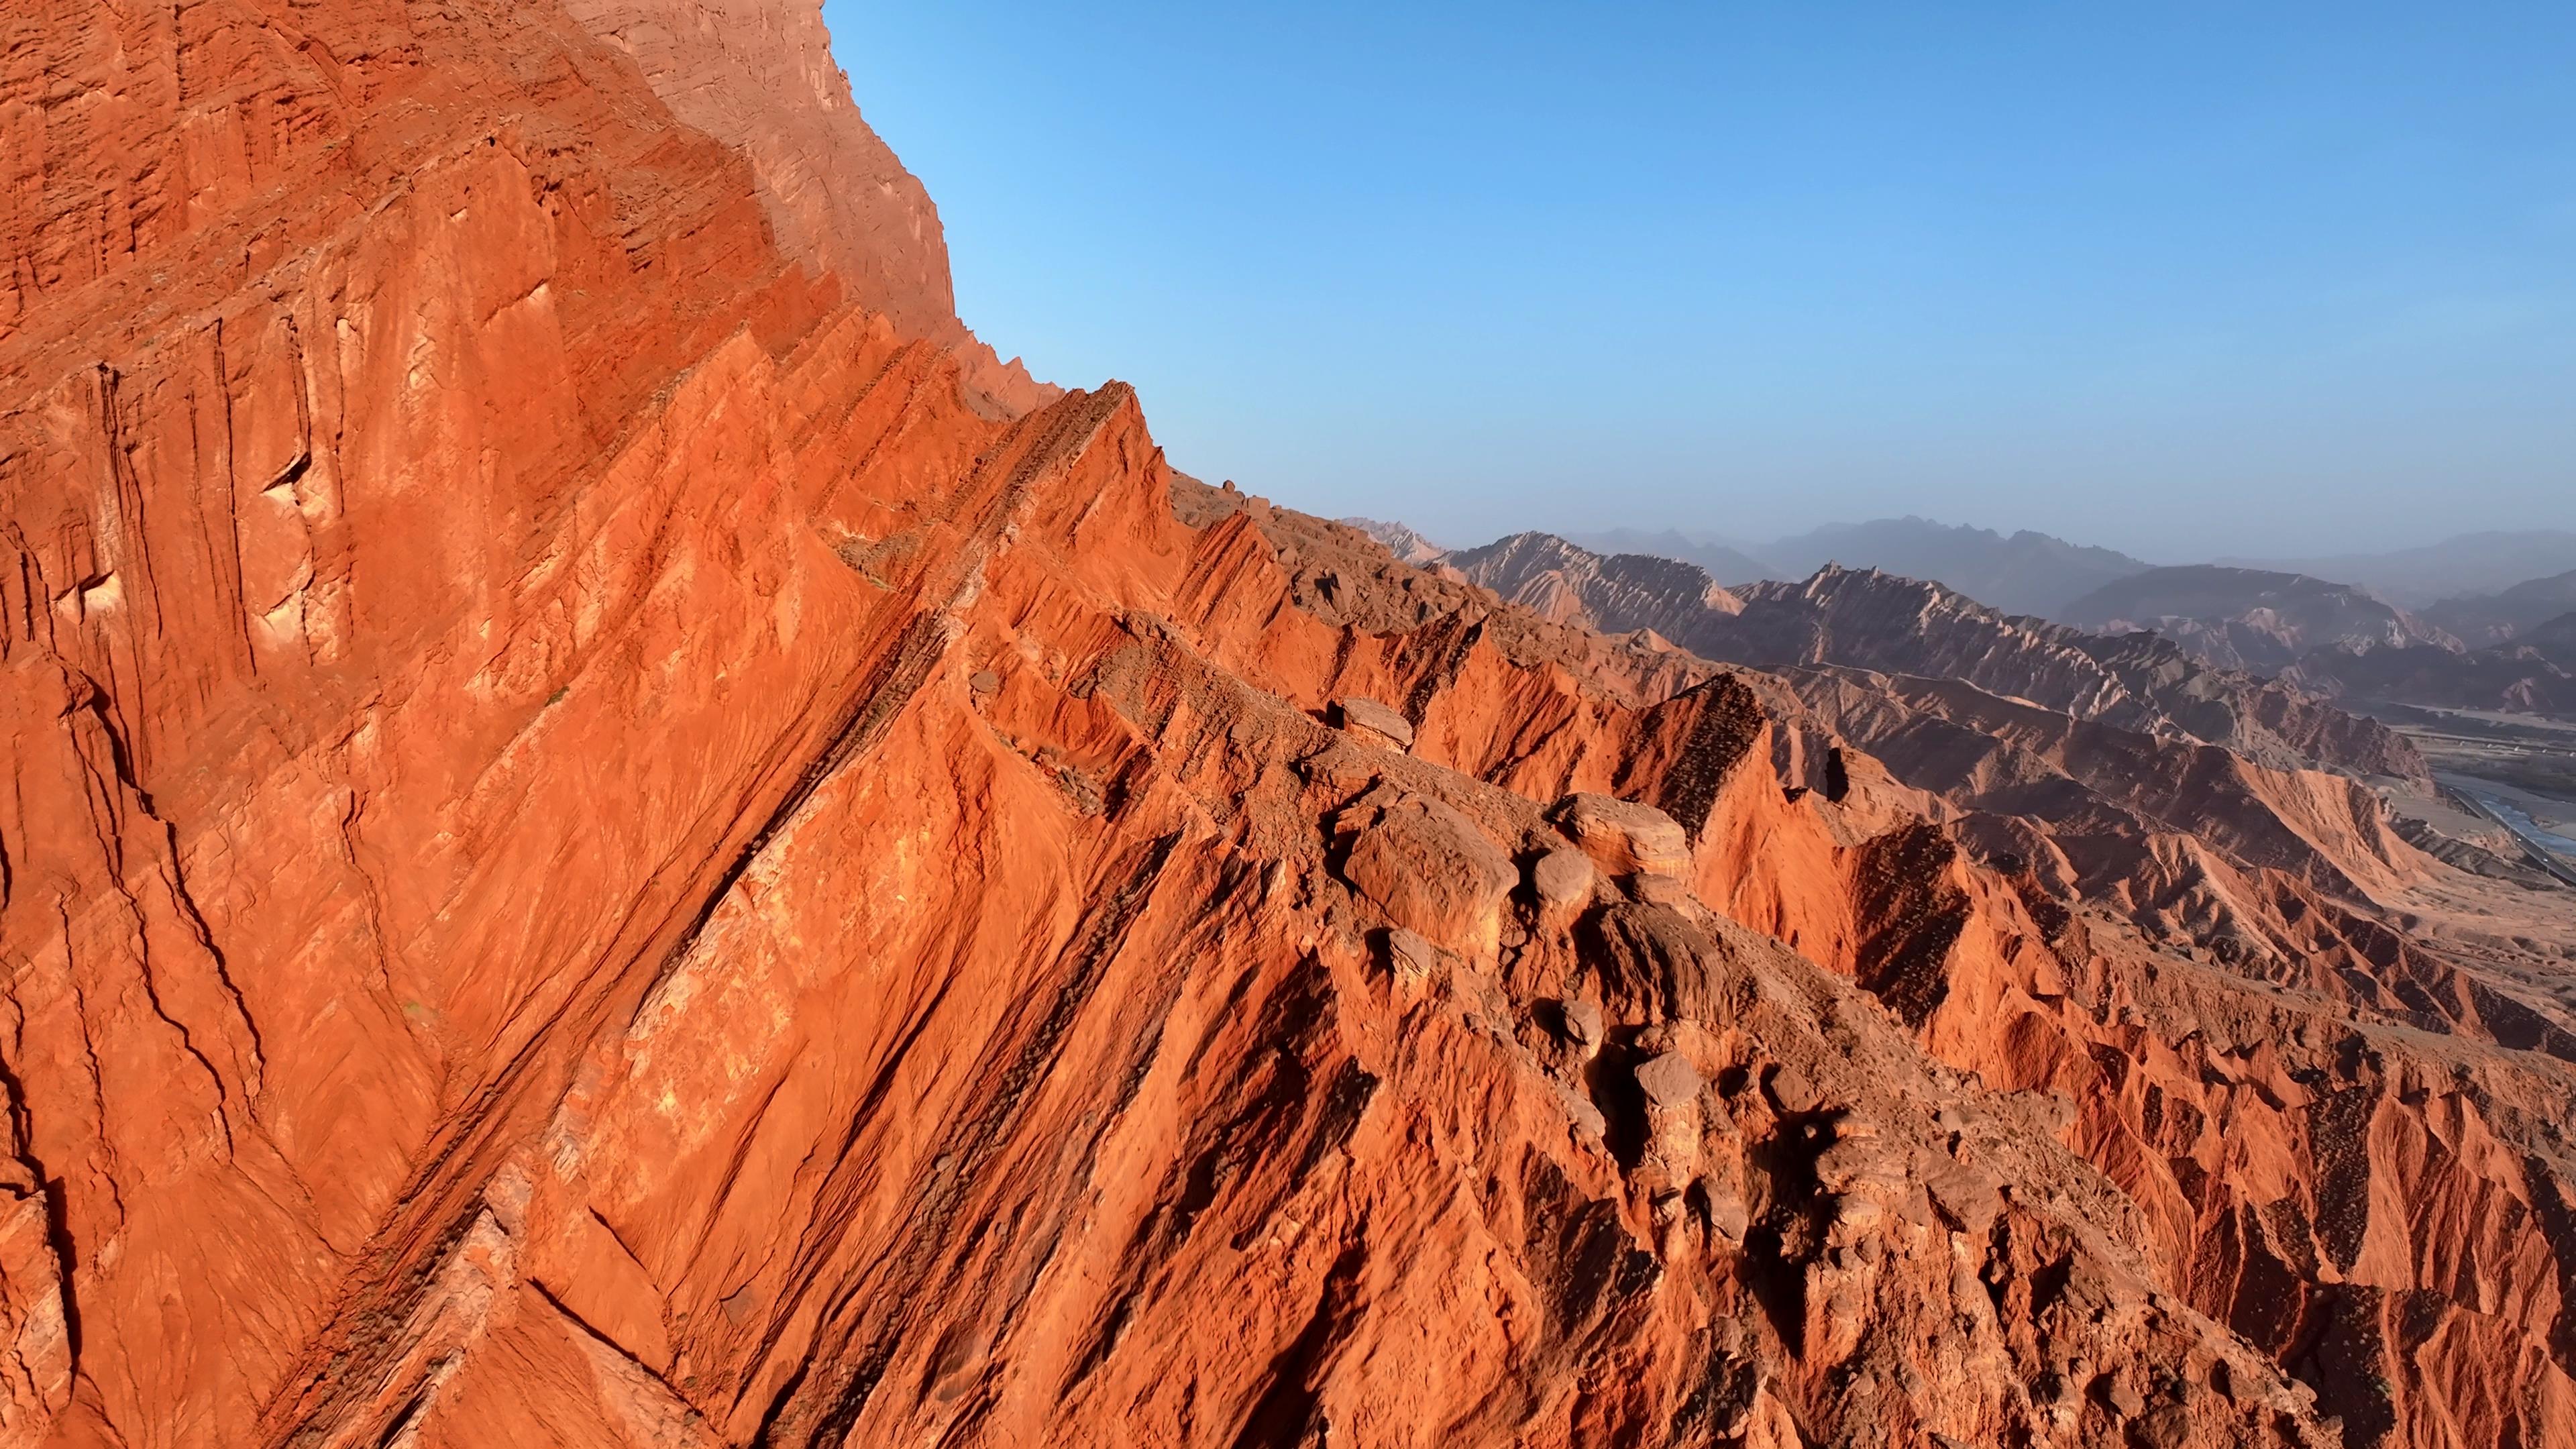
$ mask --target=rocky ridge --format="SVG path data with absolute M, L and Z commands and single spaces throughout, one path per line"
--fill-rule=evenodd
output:
M 2281 674 L 2284 681 L 2320 697 L 2457 709 L 2491 710 L 2576 719 L 2576 614 L 2537 625 L 2505 643 L 2467 652 L 2427 645 L 2367 650 L 2333 647 L 2309 653 Z

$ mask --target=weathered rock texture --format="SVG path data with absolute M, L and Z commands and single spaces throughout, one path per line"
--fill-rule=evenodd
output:
M 2167 777 L 2127 782 L 2047 710 L 1961 782 L 1865 729 L 1838 673 L 1769 678 L 1537 616 L 1322 523 L 1173 475 L 1122 385 L 1001 408 L 957 344 L 897 322 L 911 262 L 799 240 L 799 184 L 758 152 L 792 117 L 686 123 L 656 77 L 816 74 L 805 14 L 738 4 L 718 56 L 665 19 L 670 58 L 646 65 L 558 3 L 224 0 L 150 12 L 37 0 L 0 16 L 8 285 L 0 335 L 0 1027 L 0 1442 L 91 1446 L 1087 1444 L 2569 1444 L 2576 1411 L 2564 932 L 2390 837 L 2337 776 L 2257 768 L 2201 739 L 2132 732 Z M 2114 910 L 2139 874 L 1979 857 L 1967 818 L 2051 837 L 2088 812 L 2202 868 L 2236 913 Z M 1327 723 L 1354 698 L 1401 718 L 1411 753 Z M 1928 732 L 1993 705 L 1886 690 Z M 2244 817 L 2207 840 L 2183 827 L 2196 788 Z M 2252 971 L 2201 942 L 2237 922 L 2270 953 Z M 864 151 L 830 85 L 814 101 Z

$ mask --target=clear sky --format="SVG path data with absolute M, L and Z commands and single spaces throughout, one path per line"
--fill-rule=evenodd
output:
M 1834 521 L 1909 513 L 2106 544 L 2154 559 L 2395 547 L 2477 527 L 2576 527 L 2576 3 L 1697 3 L 909 4 L 824 0 L 859 105 L 941 205 L 965 320 L 1055 382 L 1132 381 L 1177 465 L 1314 512 L 1399 517 L 1454 545 L 1526 527 L 1673 526 L 1758 540 Z

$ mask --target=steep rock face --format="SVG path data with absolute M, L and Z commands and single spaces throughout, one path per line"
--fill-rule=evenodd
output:
M 838 275 L 854 296 L 911 334 L 946 339 L 957 323 L 946 248 L 935 205 L 922 185 L 860 119 L 816 4 L 787 5 L 768 0 L 567 0 L 564 8 L 576 22 L 627 52 L 678 120 L 736 149 L 750 162 L 781 251 Z

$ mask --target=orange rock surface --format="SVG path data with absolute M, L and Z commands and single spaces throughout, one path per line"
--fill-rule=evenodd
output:
M 0 16 L 0 732 L 0 951 L 8 1146 L 0 1177 L 0 1444 L 321 1446 L 1010 1444 L 2565 1445 L 2576 1441 L 2565 914 L 2407 846 L 2345 778 L 1936 682 L 1731 671 L 1651 635 L 1615 639 L 1394 559 L 1353 532 L 1175 475 L 1125 386 L 1055 395 L 997 369 L 947 313 L 935 234 L 825 65 L 809 5 L 222 0 L 151 12 L 32 0 Z M 1944 727 L 1990 752 L 1945 774 Z

